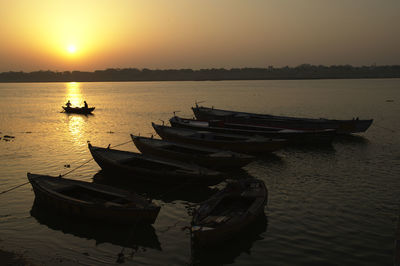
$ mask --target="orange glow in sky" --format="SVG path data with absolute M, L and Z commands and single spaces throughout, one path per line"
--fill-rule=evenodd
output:
M 285 66 L 295 66 L 306 63 L 319 65 L 348 64 L 356 65 L 387 64 L 399 64 L 400 52 L 400 1 L 388 0 L 384 4 L 375 0 L 333 1 L 309 0 L 217 0 L 171 0 L 167 1 L 125 0 L 112 1 L 104 0 L 73 0 L 65 1 L 43 0 L 26 0 L 10 1 L 0 0 L 0 59 L 0 71 L 71 70 L 92 71 L 97 69 L 135 67 L 140 68 L 214 68 Z

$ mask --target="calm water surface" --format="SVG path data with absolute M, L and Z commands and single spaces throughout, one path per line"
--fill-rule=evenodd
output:
M 129 141 L 129 133 L 148 135 L 154 134 L 150 122 L 168 121 L 174 111 L 179 111 L 180 116 L 193 117 L 190 107 L 197 101 L 206 101 L 203 105 L 221 108 L 284 115 L 339 118 L 374 118 L 374 123 L 365 134 L 336 140 L 330 148 L 298 149 L 286 149 L 264 157 L 245 167 L 246 174 L 262 179 L 269 189 L 269 199 L 264 218 L 243 236 L 212 251 L 191 250 L 189 231 L 182 228 L 190 224 L 192 205 L 211 196 L 213 188 L 181 189 L 171 191 L 156 184 L 141 186 L 104 176 L 97 164 L 92 161 L 66 176 L 72 179 L 104 183 L 126 188 L 154 198 L 162 207 L 156 223 L 151 226 L 137 228 L 105 225 L 67 219 L 34 204 L 34 194 L 29 184 L 0 196 L 0 249 L 17 252 L 39 264 L 84 265 L 102 265 L 117 264 L 118 253 L 123 252 L 126 265 L 218 265 L 222 264 L 245 265 L 387 265 L 393 264 L 393 243 L 399 211 L 400 189 L 400 122 L 400 79 L 385 80 L 252 81 L 192 82 L 50 83 L 0 84 L 0 192 L 27 181 L 26 172 L 60 175 L 76 168 L 91 158 L 87 145 L 88 140 L 96 146 L 116 145 Z M 83 105 L 83 100 L 97 107 L 92 116 L 61 114 L 61 107 L 69 98 L 74 105 Z M 131 142 L 117 148 L 133 151 L 137 151 Z M 4 135 L 15 136 L 9 142 Z

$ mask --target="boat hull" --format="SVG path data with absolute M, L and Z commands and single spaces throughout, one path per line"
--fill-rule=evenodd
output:
M 209 132 L 205 131 L 203 132 L 186 129 L 179 129 L 153 124 L 153 127 L 159 136 L 163 139 L 170 141 L 194 145 L 207 147 L 224 150 L 228 150 L 240 153 L 267 153 L 276 151 L 283 148 L 287 145 L 287 140 L 277 139 L 256 138 L 248 137 L 241 137 L 238 135 L 230 135 L 226 134 L 222 135 L 218 134 L 217 136 L 215 133 L 215 138 L 211 139 L 207 136 L 211 136 L 213 132 Z M 176 130 L 184 130 L 189 131 L 194 135 L 201 135 L 193 137 L 180 135 Z M 217 140 L 221 136 L 224 140 Z M 231 140 L 225 140 L 226 139 L 233 139 Z
M 163 140 L 152 139 L 153 142 L 162 142 L 166 145 L 151 145 L 149 138 L 140 137 L 131 135 L 133 141 L 139 151 L 145 154 L 187 162 L 195 163 L 208 168 L 217 169 L 237 169 L 243 167 L 256 159 L 255 157 L 243 154 L 234 153 L 220 150 L 208 149 L 199 147 L 180 144 Z M 167 147 L 173 147 L 170 149 Z
M 46 182 L 51 183 L 50 179 L 58 179 L 57 183 L 64 178 L 36 175 L 28 173 L 28 178 L 31 184 L 35 194 L 35 199 L 41 204 L 43 204 L 65 215 L 90 219 L 119 224 L 142 223 L 154 223 L 159 213 L 160 207 L 156 206 L 152 206 L 148 208 L 135 208 L 127 206 L 123 206 L 115 205 L 112 201 L 101 204 L 97 204 L 74 198 L 72 195 L 66 196 L 60 191 L 48 189 L 45 185 L 44 187 L 39 180 L 48 179 Z M 116 194 L 128 197 L 128 192 L 102 185 L 73 180 L 66 180 L 67 185 L 74 187 L 89 188 L 87 192 L 97 193 L 98 192 L 112 192 L 107 196 L 111 197 Z
M 371 125 L 373 121 L 372 119 L 366 120 L 353 119 L 351 120 L 320 119 L 291 117 L 285 116 L 278 116 L 263 114 L 248 113 L 203 107 L 196 106 L 192 108 L 194 114 L 197 119 L 206 121 L 215 120 L 221 120 L 225 122 L 230 122 L 275 127 L 295 129 L 312 130 L 336 129 L 339 134 L 361 133 L 366 131 Z
M 323 144 L 330 145 L 336 135 L 336 130 L 332 129 L 312 130 L 295 130 L 257 126 L 252 126 L 247 124 L 231 123 L 220 121 L 200 121 L 188 119 L 183 119 L 178 117 L 174 117 L 170 119 L 170 126 L 195 130 L 205 130 L 218 133 L 231 134 L 235 134 L 247 136 L 262 136 L 268 138 L 283 139 L 287 139 L 291 145 L 318 145 Z
M 268 197 L 268 193 L 263 181 L 254 179 L 249 182 L 251 183 L 255 182 L 259 184 L 258 191 L 252 191 L 253 188 L 249 187 L 234 194 L 231 189 L 226 188 L 213 196 L 199 207 L 195 212 L 193 217 L 191 231 L 191 235 L 193 243 L 198 246 L 211 247 L 235 237 L 238 234 L 250 226 L 259 218 L 264 214 L 264 207 L 267 203 Z M 222 203 L 225 199 L 234 198 L 234 197 L 243 199 L 247 198 L 251 198 L 255 201 L 245 210 L 228 218 L 227 222 L 217 221 L 221 218 L 225 218 L 225 216 L 218 216 L 231 207 L 229 205 L 221 209 Z M 208 227 L 207 222 L 204 221 L 211 217 L 216 217 L 218 218 L 213 218 L 211 223 L 212 227 Z M 250 180 L 242 180 L 237 182 L 247 182 Z M 221 212 L 213 213 L 218 208 Z
M 82 107 L 68 107 L 62 106 L 62 107 L 66 113 L 84 114 L 90 114 L 94 111 L 95 107 L 86 108 Z
M 97 147 L 91 146 L 89 143 L 89 149 L 96 163 L 105 171 L 112 174 L 117 174 L 129 178 L 133 181 L 142 182 L 150 182 L 174 185 L 183 183 L 192 184 L 215 185 L 221 182 L 224 178 L 221 172 L 211 170 L 195 166 L 179 167 L 175 170 L 168 170 L 162 169 L 164 164 L 168 168 L 171 164 L 180 166 L 175 162 L 162 160 L 158 158 L 153 158 L 140 154 L 130 152 L 120 151 Z M 123 163 L 119 160 L 113 159 L 105 155 L 108 151 L 115 152 L 127 153 L 128 157 L 127 162 L 131 155 L 133 160 L 136 157 L 150 162 L 155 160 L 160 164 L 156 165 L 149 165 L 147 166 L 143 165 L 127 164 Z

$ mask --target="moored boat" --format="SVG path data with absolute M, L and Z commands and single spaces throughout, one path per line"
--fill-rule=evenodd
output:
M 50 176 L 27 173 L 27 176 L 31 184 L 35 194 L 35 199 L 41 203 L 49 206 L 58 211 L 67 215 L 114 223 L 124 224 L 137 223 L 154 223 L 161 208 L 145 198 L 134 193 L 104 185 Z
M 373 119 L 361 120 L 357 118 L 349 120 L 343 120 L 320 118 L 319 119 L 313 118 L 306 118 L 283 116 L 278 116 L 266 114 L 260 114 L 217 109 L 195 105 L 192 109 L 197 119 L 206 121 L 215 120 L 221 120 L 225 122 L 229 122 L 265 126 L 295 129 L 315 130 L 328 129 L 334 129 L 338 131 L 336 132 L 342 134 L 359 133 L 364 132 L 369 128 L 373 121 Z
M 250 178 L 229 182 L 225 188 L 218 192 L 209 199 L 204 202 L 195 210 L 192 221 L 191 232 L 192 239 L 195 245 L 206 246 L 210 246 L 215 245 L 233 237 L 250 225 L 259 217 L 264 213 L 264 207 L 267 203 L 268 195 L 267 188 L 262 180 Z
M 195 165 L 182 163 L 182 162 L 167 160 L 138 153 L 98 147 L 92 146 L 89 142 L 88 147 L 94 159 L 97 163 L 104 171 L 122 175 L 136 181 L 150 182 L 175 185 L 181 183 L 194 184 L 215 185 L 219 183 L 224 179 L 222 173 Z
M 139 151 L 145 154 L 187 162 L 192 162 L 208 168 L 219 169 L 235 169 L 240 168 L 255 160 L 254 156 L 223 150 L 214 149 L 210 148 L 173 142 L 159 139 L 137 136 L 131 134 L 132 139 Z
M 154 129 L 161 138 L 171 141 L 193 145 L 202 146 L 225 150 L 228 150 L 241 153 L 255 153 L 272 152 L 280 149 L 287 145 L 287 140 L 281 139 L 272 139 L 259 136 L 244 136 L 238 135 L 217 133 L 208 131 L 199 131 L 188 129 L 171 127 L 163 125 L 159 125 L 152 123 Z
M 87 107 L 89 108 L 83 107 L 72 107 L 62 106 L 62 107 L 66 113 L 70 113 L 83 114 L 90 114 L 94 111 L 95 107 Z
M 169 120 L 172 127 L 186 128 L 196 130 L 203 130 L 220 133 L 244 135 L 249 136 L 261 136 L 269 138 L 276 138 L 287 139 L 292 144 L 301 145 L 326 144 L 330 144 L 336 135 L 336 130 L 332 129 L 312 130 L 298 130 L 252 125 L 248 124 L 232 123 L 219 120 L 202 121 L 198 120 L 181 118 L 176 115 Z

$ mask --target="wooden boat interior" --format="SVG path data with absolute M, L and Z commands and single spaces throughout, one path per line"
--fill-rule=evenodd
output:
M 226 134 L 217 134 L 212 132 L 206 131 L 197 131 L 181 129 L 169 128 L 164 128 L 171 131 L 175 134 L 178 134 L 185 137 L 208 140 L 223 141 L 245 141 L 249 139 L 246 137 L 237 136 L 233 136 Z
M 251 158 L 251 156 L 247 155 L 223 150 L 215 149 L 199 146 L 195 146 L 187 144 L 183 144 L 175 143 L 159 139 L 149 138 L 143 138 L 141 137 L 137 139 L 143 143 L 148 143 L 146 144 L 167 151 L 188 154 L 203 156 L 214 157 L 218 157 L 233 158 L 231 157 L 240 158 Z M 135 138 L 134 136 L 131 137 Z
M 203 226 L 209 227 L 213 227 L 218 226 L 227 222 L 232 221 L 237 218 L 241 218 L 243 214 L 247 211 L 254 202 L 256 198 L 250 197 L 243 197 L 239 195 L 229 196 L 222 198 L 211 212 L 201 219 L 199 223 Z
M 264 187 L 258 182 L 251 182 L 244 186 L 234 183 L 228 183 L 226 188 L 220 192 L 221 196 L 208 203 L 206 207 L 202 207 L 198 210 L 199 214 L 197 224 L 206 227 L 215 227 L 228 222 L 233 222 L 237 219 L 242 219 L 245 212 L 256 213 L 257 209 L 262 205 L 264 201 L 265 191 Z
M 187 153 L 203 155 L 208 155 L 213 154 L 213 152 L 202 150 L 197 149 L 193 149 L 186 147 L 182 146 L 170 145 L 164 145 L 166 146 L 161 146 L 161 148 L 166 150 L 179 152 L 180 153 Z
M 155 160 L 148 160 L 137 157 L 133 157 L 128 159 L 118 161 L 120 164 L 128 166 L 132 166 L 140 168 L 152 169 L 156 169 L 160 171 L 171 171 L 182 170 L 182 167 L 179 167 L 172 164 L 160 163 Z
M 161 149 L 162 149 L 170 151 L 174 151 L 182 153 L 188 153 L 206 155 L 214 153 L 213 151 L 205 149 L 201 147 L 191 148 L 190 146 L 186 145 L 176 145 L 172 143 L 166 141 L 155 139 L 153 139 L 149 140 L 143 138 L 139 140 L 142 142 L 146 142 L 151 144 L 151 146 L 155 146 Z
M 69 197 L 83 201 L 89 202 L 97 204 L 103 204 L 107 202 L 111 202 L 116 204 L 123 205 L 127 204 L 132 202 L 132 201 L 120 196 L 115 195 L 101 192 L 94 190 L 85 188 L 85 187 L 77 185 L 72 185 L 66 186 L 64 188 L 56 190 L 57 192 Z

